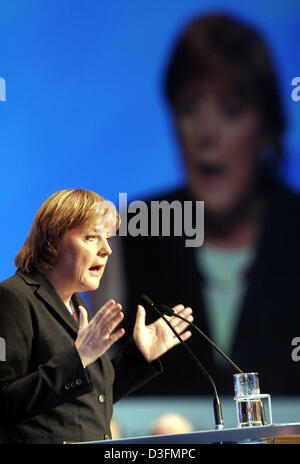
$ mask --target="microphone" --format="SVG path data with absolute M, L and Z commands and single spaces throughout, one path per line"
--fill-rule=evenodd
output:
M 193 323 L 187 320 L 187 319 L 180 315 L 176 313 L 176 311 L 166 305 L 162 304 L 160 306 L 160 311 L 164 314 L 177 317 L 191 325 L 192 327 L 196 329 L 207 342 L 230 364 L 236 371 L 240 373 L 244 373 L 223 351 L 205 334 Z
M 155 310 L 163 319 L 179 340 L 180 342 L 189 353 L 196 366 L 200 369 L 203 375 L 204 375 L 211 385 L 213 390 L 214 398 L 213 404 L 216 430 L 224 429 L 224 425 L 221 405 L 217 390 L 215 384 L 213 380 L 209 374 L 197 358 L 189 347 L 185 343 L 170 323 L 165 317 L 163 313 L 157 308 L 152 300 L 146 295 L 142 295 L 139 300 L 146 306 Z M 191 322 L 187 321 L 189 324 Z

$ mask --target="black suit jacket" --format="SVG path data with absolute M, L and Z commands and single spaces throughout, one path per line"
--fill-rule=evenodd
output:
M 242 304 L 232 352 L 228 353 L 244 372 L 259 371 L 262 392 L 280 395 L 298 395 L 300 391 L 300 363 L 292 360 L 292 339 L 300 335 L 300 197 L 276 182 L 270 188 L 269 199 L 265 213 L 262 232 L 256 247 L 256 256 L 247 278 L 247 290 Z M 203 296 L 204 279 L 196 263 L 196 248 L 185 246 L 186 237 L 128 237 L 122 237 L 125 274 L 127 278 L 126 287 L 128 294 L 127 307 L 129 308 L 127 333 L 131 330 L 136 305 L 141 294 L 146 293 L 157 303 L 163 303 L 170 306 L 181 303 L 194 309 L 194 321 L 207 335 L 211 337 L 207 319 L 207 310 Z M 184 349 L 179 345 L 162 358 L 164 369 L 163 376 L 148 383 L 135 394 L 196 395 L 212 393 L 211 386 L 197 369 Z M 234 370 L 228 365 L 215 364 L 210 346 L 200 338 L 197 332 L 193 331 L 193 336 L 188 342 L 189 346 L 215 379 L 219 394 L 233 395 L 233 378 Z M 191 200 L 187 190 L 184 188 L 154 199 L 183 202 Z
M 160 363 L 148 364 L 132 341 L 127 344 L 123 352 L 111 361 L 107 352 L 98 360 L 84 369 L 75 346 L 78 326 L 51 284 L 38 272 L 29 275 L 18 270 L 15 275 L 0 284 L 0 336 L 4 338 L 6 343 L 6 361 L 0 362 L 0 435 L 2 443 L 61 443 L 65 441 L 86 441 L 107 439 L 111 437 L 110 431 L 113 403 L 129 393 L 160 370 Z M 72 298 L 75 308 L 85 304 L 79 294 L 74 294 Z

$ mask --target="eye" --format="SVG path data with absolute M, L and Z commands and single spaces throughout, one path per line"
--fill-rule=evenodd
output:
M 244 109 L 243 105 L 240 101 L 233 99 L 235 100 L 231 100 L 222 102 L 221 107 L 222 110 L 224 115 L 230 119 L 234 119 L 239 117 L 242 113 Z
M 242 108 L 233 106 L 234 107 L 229 107 L 224 109 L 224 114 L 230 119 L 234 119 L 240 116 L 241 112 L 241 109 Z
M 92 241 L 97 240 L 98 236 L 96 235 L 86 235 L 85 238 L 86 241 Z
M 198 110 L 199 104 L 195 99 L 188 99 L 186 100 L 181 102 L 177 105 L 176 110 L 178 115 L 181 116 L 194 116 Z

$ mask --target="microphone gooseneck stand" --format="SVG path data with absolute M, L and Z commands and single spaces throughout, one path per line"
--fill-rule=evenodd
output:
M 182 316 L 178 314 L 171 308 L 166 305 L 162 304 L 161 303 L 160 308 L 161 313 L 171 316 L 175 316 L 188 323 L 199 332 L 204 339 L 224 358 L 228 361 L 235 370 L 240 373 L 244 373 L 223 351 L 205 334 L 200 330 L 200 328 Z
M 214 398 L 213 405 L 214 409 L 215 425 L 216 431 L 224 428 L 223 416 L 222 412 L 221 403 L 218 394 L 216 386 L 212 378 L 197 358 L 189 347 L 185 343 L 163 314 L 145 294 L 140 297 L 141 302 L 150 308 L 153 308 L 163 319 L 188 352 L 197 367 L 198 367 L 209 382 L 213 390 Z M 189 324 L 191 323 L 186 320 Z

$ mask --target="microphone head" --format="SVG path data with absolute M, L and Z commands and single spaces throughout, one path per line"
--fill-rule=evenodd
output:
M 140 296 L 140 301 L 142 304 L 147 306 L 148 307 L 154 306 L 154 302 L 146 295 L 144 294 Z
M 162 304 L 160 306 L 160 311 L 164 314 L 171 316 L 174 315 L 175 311 L 171 308 L 166 305 Z

